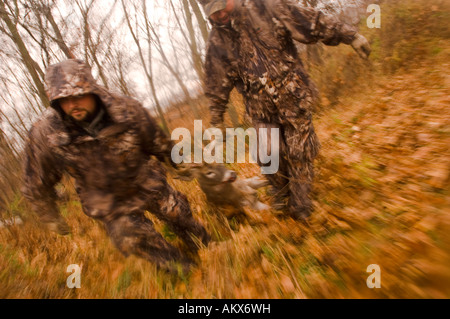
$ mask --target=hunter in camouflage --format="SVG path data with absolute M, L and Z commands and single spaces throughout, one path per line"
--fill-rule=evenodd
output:
M 179 261 L 186 267 L 192 262 L 184 253 L 170 244 L 155 230 L 151 221 L 144 216 L 146 209 L 166 223 L 185 243 L 190 251 L 196 252 L 198 248 L 192 235 L 207 245 L 210 238 L 203 226 L 193 217 L 186 197 L 170 187 L 166 179 L 164 167 L 159 163 L 170 159 L 172 143 L 141 104 L 132 98 L 112 93 L 95 83 L 89 67 L 80 60 L 71 59 L 49 67 L 46 74 L 46 90 L 52 105 L 31 128 L 26 148 L 24 193 L 31 203 L 34 210 L 48 228 L 61 234 L 67 234 L 70 230 L 57 208 L 54 186 L 60 181 L 63 172 L 67 172 L 74 178 L 78 194 L 85 214 L 102 222 L 116 247 L 125 255 L 134 254 L 153 262 L 162 267 L 168 267 L 174 261 Z
M 352 27 L 311 8 L 306 8 L 291 0 L 200 0 L 213 27 L 208 40 L 205 63 L 206 81 L 206 94 L 210 100 L 211 125 L 223 128 L 224 115 L 231 90 L 235 87 L 244 97 L 246 113 L 255 128 L 280 128 L 280 171 L 267 177 L 272 186 L 276 207 L 285 209 L 288 214 L 297 219 L 303 219 L 311 215 L 312 205 L 309 195 L 313 178 L 313 161 L 319 152 L 320 144 L 313 127 L 312 118 L 313 105 L 318 92 L 306 73 L 298 54 L 294 41 L 309 44 L 321 42 L 327 45 L 349 44 L 363 57 L 367 57 L 370 52 L 370 47 L 366 39 Z

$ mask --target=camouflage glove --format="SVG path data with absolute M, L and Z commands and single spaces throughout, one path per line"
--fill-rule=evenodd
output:
M 358 33 L 357 33 L 351 45 L 361 58 L 365 59 L 369 59 L 368 58 L 371 52 L 371 47 L 369 43 L 365 37 Z
M 60 216 L 56 219 L 50 220 L 44 220 L 42 221 L 44 225 L 45 225 L 47 229 L 60 235 L 67 235 L 71 233 L 71 231 L 70 226 L 66 223 L 65 219 Z

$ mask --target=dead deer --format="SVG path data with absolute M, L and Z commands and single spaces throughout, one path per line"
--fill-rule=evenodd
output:
M 221 207 L 231 206 L 236 214 L 243 213 L 248 216 L 248 212 L 243 209 L 246 207 L 255 210 L 265 210 L 271 207 L 259 201 L 257 194 L 257 189 L 268 185 L 268 181 L 257 177 L 242 179 L 238 178 L 236 172 L 227 168 L 224 164 L 210 164 L 204 163 L 202 164 L 191 164 L 188 168 L 178 171 L 177 179 L 188 181 L 195 178 L 198 182 L 200 187 L 207 197 L 208 202 L 216 206 Z M 225 214 L 230 219 L 234 214 Z

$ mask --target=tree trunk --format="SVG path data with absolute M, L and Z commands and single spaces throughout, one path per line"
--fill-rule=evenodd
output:
M 205 44 L 207 42 L 209 34 L 208 26 L 207 22 L 204 18 L 199 5 L 198 6 L 197 0 L 189 0 L 189 2 L 192 8 L 199 26 L 199 27 Z
M 193 102 L 188 89 L 184 83 L 179 73 L 172 66 L 164 51 L 163 47 L 160 41 L 159 37 L 154 28 L 150 22 L 148 22 L 147 25 L 151 30 L 153 34 L 157 48 L 163 60 L 164 64 L 174 77 L 181 88 L 187 100 L 189 106 L 193 113 L 195 119 L 202 119 L 198 108 Z M 176 17 L 178 24 L 181 29 L 181 24 L 180 24 L 173 5 L 171 1 L 170 4 Z M 189 40 L 185 36 L 183 31 L 182 33 L 186 41 L 189 42 Z M 148 34 L 149 38 L 152 35 Z
M 125 5 L 124 1 L 122 0 L 122 5 L 124 13 L 127 23 L 129 29 L 138 49 L 139 56 L 144 70 L 152 92 L 159 117 L 160 118 L 163 130 L 170 136 L 170 131 L 168 127 L 167 123 L 163 114 L 162 108 L 160 104 L 159 100 L 157 96 L 152 75 L 149 72 L 147 68 L 142 49 L 140 45 L 139 40 L 133 30 Z
M 49 101 L 46 94 L 43 82 L 41 80 L 35 67 L 35 61 L 31 57 L 28 50 L 23 41 L 17 29 L 17 27 L 9 17 L 7 13 L 4 0 L 0 0 L 0 14 L 2 19 L 5 23 L 10 31 L 10 35 L 14 41 L 16 45 L 21 56 L 23 62 L 31 76 L 41 101 L 45 107 L 49 107 Z
M 199 78 L 202 83 L 204 82 L 204 74 L 203 65 L 200 53 L 198 52 L 198 48 L 195 34 L 195 30 L 193 26 L 192 20 L 192 16 L 189 5 L 188 0 L 182 0 L 183 5 L 186 19 L 186 25 L 189 33 L 191 54 L 194 68 Z
M 65 42 L 58 26 L 51 12 L 51 8 L 48 7 L 44 5 L 41 6 L 41 11 L 44 15 L 51 25 L 55 34 L 56 40 L 55 42 L 65 55 L 68 59 L 75 58 L 68 47 Z

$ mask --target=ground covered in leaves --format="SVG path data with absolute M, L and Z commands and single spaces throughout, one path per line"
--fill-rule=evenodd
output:
M 134 257 L 125 258 L 113 247 L 100 224 L 84 215 L 69 180 L 65 181 L 67 197 L 58 204 L 72 229 L 72 234 L 64 238 L 41 230 L 34 216 L 26 211 L 27 205 L 19 195 L 10 206 L 10 213 L 22 216 L 23 223 L 0 228 L 0 298 L 450 298 L 450 199 L 449 194 L 450 174 L 450 91 L 450 42 L 442 40 L 436 52 L 407 69 L 399 68 L 392 72 L 360 79 L 356 90 L 333 101 L 323 98 L 321 110 L 315 120 L 315 127 L 322 143 L 322 150 L 317 161 L 313 196 L 315 211 L 306 225 L 287 218 L 281 218 L 276 211 L 252 212 L 253 219 L 243 223 L 229 222 L 208 205 L 196 182 L 186 182 L 169 179 L 172 185 L 188 196 L 194 215 L 204 223 L 214 240 L 208 247 L 201 249 L 198 266 L 187 276 L 168 275 L 147 262 Z M 67 289 L 67 266 L 78 263 L 82 268 L 80 289 Z M 367 266 L 377 263 L 381 270 L 381 288 L 369 289 L 366 283 L 368 277 Z M 243 178 L 259 174 L 258 166 L 251 164 L 235 164 L 230 166 Z M 179 245 L 178 240 L 164 225 L 153 219 L 157 227 L 172 244 Z M 262 189 L 260 195 L 263 201 L 269 201 L 268 197 Z

